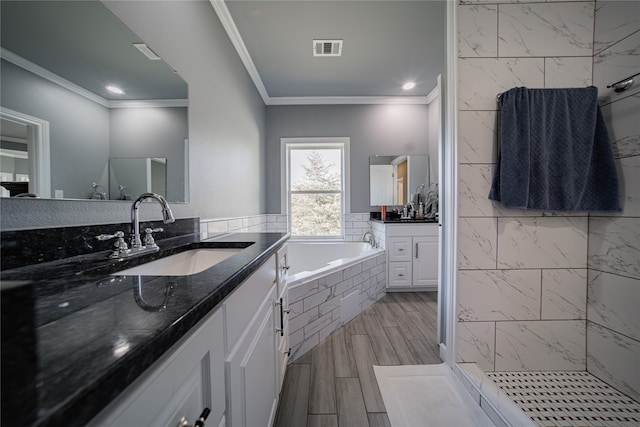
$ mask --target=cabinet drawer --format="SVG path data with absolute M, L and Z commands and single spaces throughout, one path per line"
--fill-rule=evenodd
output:
M 288 278 L 289 263 L 288 260 L 288 249 L 286 243 L 282 248 L 277 251 L 276 256 L 276 271 L 278 287 L 278 294 L 282 294 Z
M 412 285 L 412 262 L 389 262 L 389 274 L 388 287 L 408 287 Z
M 389 238 L 388 259 L 390 262 L 405 261 L 411 261 L 412 253 L 412 239 L 409 237 L 393 237 Z

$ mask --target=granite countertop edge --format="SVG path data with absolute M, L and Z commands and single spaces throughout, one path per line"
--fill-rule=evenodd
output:
M 219 268 L 212 278 L 224 277 L 218 283 L 211 286 L 211 291 L 203 298 L 189 307 L 175 320 L 144 340 L 144 344 L 138 344 L 129 352 L 116 360 L 93 379 L 87 381 L 70 395 L 62 398 L 56 406 L 44 408 L 39 398 L 34 422 L 35 426 L 85 425 L 159 359 L 186 334 L 214 309 L 247 278 L 270 258 L 285 243 L 289 236 L 285 233 L 232 233 L 201 241 L 198 235 L 174 237 L 173 242 L 165 243 L 165 250 L 151 256 L 142 258 L 144 262 L 170 255 L 186 250 L 207 247 L 215 247 L 230 242 L 256 242 L 256 246 L 240 256 L 235 263 Z M 47 272 L 57 267 L 51 267 L 36 265 L 33 270 L 26 268 L 3 272 L 3 279 L 18 280 L 23 273 L 27 278 L 31 270 L 37 272 L 34 277 L 46 276 Z M 103 262 L 104 269 L 89 266 L 90 274 L 87 280 L 110 277 L 114 269 L 121 268 L 112 262 Z M 68 269 L 70 265 L 62 260 L 59 264 L 59 269 Z M 36 286 L 45 279 L 38 279 L 31 282 Z M 157 275 L 160 284 L 163 278 Z M 239 267 L 235 266 L 239 262 L 243 264 Z M 132 264 L 140 264 L 139 260 Z

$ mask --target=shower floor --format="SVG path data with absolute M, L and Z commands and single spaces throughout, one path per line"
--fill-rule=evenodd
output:
M 587 372 L 582 371 L 572 372 L 553 372 L 485 372 L 486 376 L 539 426 L 549 427 L 554 426 L 616 427 L 640 426 L 640 404 Z

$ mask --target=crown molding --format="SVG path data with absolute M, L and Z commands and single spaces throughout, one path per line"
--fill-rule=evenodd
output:
M 28 71 L 60 86 L 68 90 L 86 98 L 105 107 L 108 107 L 108 101 L 105 99 L 91 92 L 32 62 L 3 48 L 0 48 L 0 53 L 2 58 Z
M 406 97 L 380 96 L 347 96 L 343 97 L 271 97 L 266 105 L 335 105 L 358 104 L 380 104 L 403 105 L 417 105 L 428 104 L 431 102 L 429 97 L 421 96 Z
M 0 54 L 3 59 L 34 74 L 85 98 L 107 108 L 131 108 L 174 107 L 188 107 L 188 99 L 182 99 L 139 100 L 108 100 L 71 82 L 56 74 L 14 53 L 3 48 L 0 48 Z
M 270 98 L 255 65 L 252 60 L 249 53 L 224 1 L 222 0 L 210 0 L 211 3 L 226 32 L 251 78 L 264 103 L 268 105 Z

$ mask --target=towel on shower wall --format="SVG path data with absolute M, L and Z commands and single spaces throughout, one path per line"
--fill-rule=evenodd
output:
M 500 201 L 508 208 L 554 211 L 620 211 L 617 173 L 607 129 L 597 99 L 597 87 L 561 89 L 529 89 L 521 87 L 511 89 L 500 96 L 500 143 L 499 158 L 489 198 Z

